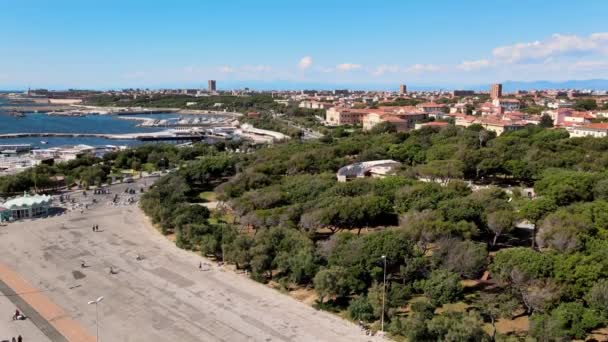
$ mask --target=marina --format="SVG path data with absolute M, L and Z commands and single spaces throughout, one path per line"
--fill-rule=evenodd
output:
M 59 138 L 99 138 L 113 140 L 128 140 L 151 141 L 176 140 L 202 140 L 207 137 L 222 138 L 226 138 L 219 135 L 213 135 L 211 131 L 193 129 L 189 130 L 180 130 L 170 129 L 157 132 L 148 132 L 117 134 L 91 133 L 54 133 L 42 132 L 20 133 L 12 133 L 0 134 L 0 139 L 38 138 L 44 137 Z M 40 144 L 44 144 L 42 140 Z
M 0 106 L 0 138 L 3 144 L 29 144 L 36 148 L 41 148 L 83 144 L 95 146 L 104 145 L 109 143 L 130 146 L 140 144 L 145 141 L 180 141 L 189 138 L 195 141 L 203 140 L 204 136 L 199 132 L 192 131 L 190 135 L 180 132 L 179 136 L 168 131 L 172 128 L 208 128 L 231 125 L 235 120 L 235 116 L 230 114 L 191 114 L 181 115 L 170 112 L 162 112 L 143 114 L 120 115 L 116 114 L 100 115 L 53 115 L 48 113 L 38 112 L 21 113 L 17 116 L 11 115 L 6 111 L 6 107 Z

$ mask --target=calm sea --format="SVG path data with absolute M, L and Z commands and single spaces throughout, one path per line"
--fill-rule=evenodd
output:
M 2 110 L 2 99 L 0 99 L 0 134 L 11 133 L 49 132 L 54 133 L 104 133 L 113 134 L 160 131 L 166 128 L 159 127 L 151 128 L 137 127 L 138 122 L 120 119 L 115 115 L 93 115 L 76 117 L 58 116 L 50 116 L 43 113 L 26 113 L 24 118 L 12 116 Z M 135 140 L 114 140 L 99 138 L 63 138 L 46 137 L 42 138 L 0 139 L 0 144 L 28 143 L 38 147 L 49 147 L 81 144 L 94 145 L 136 145 L 142 142 Z M 138 115 L 138 117 L 149 117 L 158 119 L 175 118 L 179 115 L 168 113 L 152 114 Z M 42 139 L 49 144 L 41 144 Z

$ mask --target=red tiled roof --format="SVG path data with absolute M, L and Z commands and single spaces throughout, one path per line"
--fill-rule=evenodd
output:
M 592 115 L 588 112 L 582 111 L 574 111 L 576 112 L 572 112 L 571 116 L 575 117 L 579 117 L 588 119 L 592 119 L 596 117 Z
M 432 121 L 432 122 L 423 123 L 422 125 L 424 126 L 428 126 L 441 127 L 449 125 L 449 123 L 447 122 Z
M 426 102 L 428 103 L 423 103 L 416 106 L 419 107 L 444 107 L 446 106 L 442 104 L 438 104 L 433 102 Z
M 406 121 L 396 116 L 390 115 L 384 115 L 383 117 L 382 115 L 382 120 L 386 122 L 397 123 L 405 123 Z
M 580 127 L 582 128 L 594 129 L 601 130 L 608 130 L 608 123 L 593 123 L 583 126 Z

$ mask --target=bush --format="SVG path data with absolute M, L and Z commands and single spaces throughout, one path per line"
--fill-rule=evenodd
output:
M 580 303 L 576 302 L 570 303 L 562 303 L 549 314 L 540 315 L 536 314 L 532 316 L 531 325 L 531 335 L 542 340 L 556 340 L 583 339 L 587 334 L 587 332 L 604 322 L 601 316 L 594 310 L 586 308 Z
M 375 318 L 373 311 L 374 311 L 372 306 L 368 300 L 366 296 L 360 296 L 351 301 L 348 308 L 348 313 L 350 318 L 354 320 L 361 320 L 367 322 L 372 322 Z
M 434 270 L 428 279 L 419 282 L 419 286 L 433 305 L 438 306 L 448 303 L 454 302 L 460 299 L 463 294 L 463 289 L 460 283 L 460 277 L 455 273 L 443 270 Z

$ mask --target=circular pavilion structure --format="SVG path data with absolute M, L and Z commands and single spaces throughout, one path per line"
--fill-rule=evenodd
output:
M 351 164 L 343 167 L 339 169 L 336 175 L 339 182 L 344 182 L 358 178 L 372 177 L 375 178 L 381 178 L 391 173 L 394 169 L 399 167 L 402 163 L 392 160 L 377 160 L 375 161 L 368 161 Z
M 48 215 L 48 213 L 52 200 L 51 196 L 47 195 L 36 195 L 23 194 L 25 195 L 13 198 L 0 205 L 4 210 L 4 216 L 7 216 L 11 219 L 15 220 L 39 217 Z

